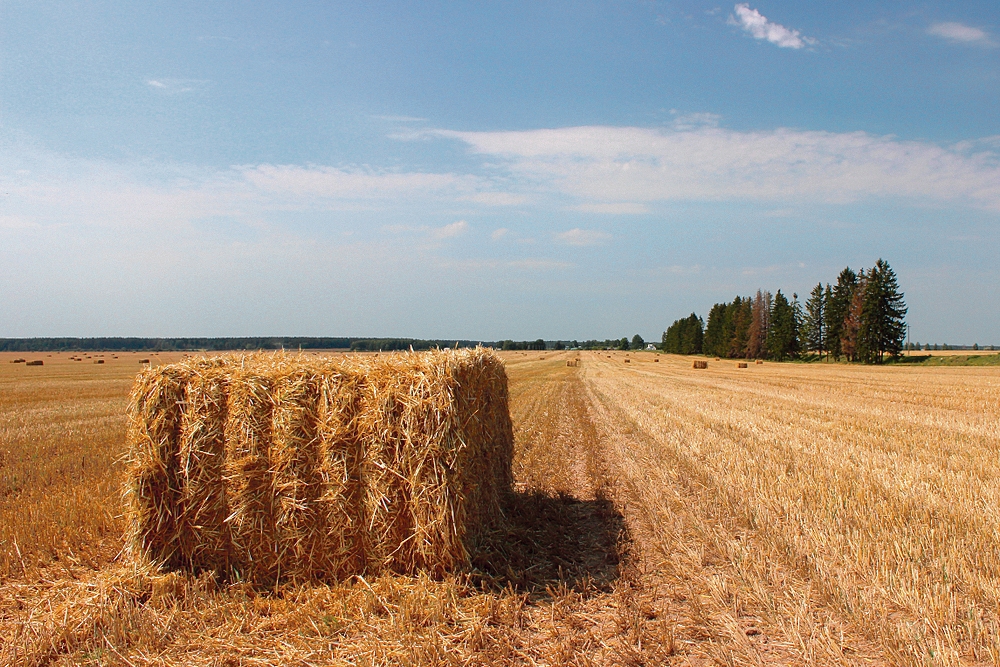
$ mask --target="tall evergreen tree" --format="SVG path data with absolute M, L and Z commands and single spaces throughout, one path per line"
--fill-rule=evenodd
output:
M 826 322 L 826 336 L 825 349 L 838 359 L 843 353 L 841 341 L 843 337 L 843 325 L 849 313 L 851 302 L 857 282 L 857 274 L 848 267 L 840 273 L 827 303 Z
M 867 280 L 867 273 L 862 269 L 855 276 L 855 284 L 851 292 L 851 296 L 845 317 L 840 327 L 840 348 L 843 355 L 850 361 L 858 361 L 865 353 L 866 341 L 859 339 L 859 334 L 862 326 L 864 299 Z
M 727 304 L 723 303 L 716 303 L 710 310 L 707 323 L 704 332 L 703 350 L 705 354 L 713 356 L 723 356 L 722 347 L 729 342 L 724 342 L 724 321 L 726 312 Z
M 806 302 L 802 325 L 802 336 L 805 349 L 810 352 L 814 352 L 822 356 L 825 350 L 826 336 L 826 297 L 822 283 L 818 283 L 811 292 L 809 300 Z M 826 288 L 829 292 L 829 284 Z
M 753 300 L 751 311 L 751 323 L 748 331 L 745 355 L 748 359 L 760 358 L 766 356 L 766 343 L 772 299 L 770 292 L 758 290 Z
M 750 297 L 740 299 L 738 296 L 734 303 L 739 302 L 739 306 L 734 306 L 733 326 L 733 336 L 730 343 L 728 356 L 732 358 L 740 358 L 745 357 L 745 353 L 748 337 L 749 330 L 752 322 L 752 305 Z
M 829 310 L 833 297 L 832 289 L 830 283 L 827 283 L 824 292 L 824 350 L 826 351 L 828 360 L 831 352 L 830 344 L 832 343 L 829 331 Z
M 772 309 L 770 315 L 770 323 L 766 345 L 768 356 L 776 360 L 784 360 L 794 355 L 797 351 L 798 346 L 797 333 L 797 326 L 794 307 L 779 290 L 774 297 Z
M 725 315 L 723 319 L 722 337 L 721 344 L 716 354 L 721 357 L 730 357 L 732 348 L 733 340 L 736 334 L 736 329 L 738 316 L 737 315 L 742 305 L 742 299 L 737 296 L 734 300 L 726 305 Z
M 693 312 L 688 318 L 680 319 L 673 322 L 663 334 L 661 348 L 664 352 L 676 354 L 701 354 L 703 347 L 703 321 Z
M 693 312 L 687 319 L 687 324 L 682 341 L 682 349 L 684 354 L 701 354 L 703 350 L 703 333 L 704 325 L 702 319 Z
M 869 273 L 865 284 L 858 338 L 858 351 L 860 359 L 866 363 L 882 363 L 886 354 L 897 356 L 902 348 L 906 330 L 905 317 L 907 310 L 894 272 L 885 260 L 879 259 Z

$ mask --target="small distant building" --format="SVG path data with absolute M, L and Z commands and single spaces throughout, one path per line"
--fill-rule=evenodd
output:
M 654 351 L 657 349 L 655 344 L 651 343 L 648 343 L 645 349 L 649 351 Z

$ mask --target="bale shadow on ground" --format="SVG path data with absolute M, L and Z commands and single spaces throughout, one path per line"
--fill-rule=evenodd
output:
M 624 518 L 609 499 L 601 497 L 591 500 L 582 500 L 563 494 L 554 496 L 536 492 L 513 493 L 504 507 L 507 525 L 488 534 L 472 557 L 473 577 L 485 589 L 509 588 L 535 596 L 547 596 L 553 587 L 566 586 L 579 591 L 610 591 L 619 576 L 621 566 L 627 556 L 630 542 Z

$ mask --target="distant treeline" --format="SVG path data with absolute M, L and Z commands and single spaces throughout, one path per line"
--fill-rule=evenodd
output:
M 67 338 L 0 338 L 0 351 L 49 351 L 194 351 L 198 350 L 215 351 L 298 349 L 308 350 L 323 349 L 348 349 L 362 351 L 395 350 L 425 350 L 437 347 L 472 347 L 479 345 L 481 341 L 457 340 L 436 340 L 393 338 L 380 339 L 341 337 L 244 337 L 222 338 L 150 338 L 128 337 Z
M 633 338 L 579 341 L 548 341 L 541 339 L 526 341 L 505 340 L 486 341 L 440 339 L 325 337 L 242 337 L 220 338 L 142 338 L 138 337 L 56 338 L 0 338 L 0 351 L 22 352 L 91 351 L 129 351 L 146 352 L 169 351 L 212 351 L 271 350 L 284 349 L 288 350 L 347 349 L 354 351 L 394 351 L 411 349 L 418 351 L 440 348 L 466 348 L 480 345 L 502 350 L 623 349 L 643 349 L 646 343 L 637 333 Z
M 758 290 L 754 297 L 736 297 L 732 302 L 715 304 L 709 312 L 707 326 L 697 314 L 676 321 L 663 333 L 661 348 L 670 353 L 706 355 L 733 358 L 763 358 L 783 360 L 809 353 L 870 363 L 881 363 L 887 355 L 896 357 L 903 348 L 906 330 L 904 318 L 907 311 L 895 274 L 886 262 L 880 259 L 872 269 L 855 272 L 848 267 L 841 272 L 834 286 L 817 283 L 803 307 L 794 293 L 791 301 L 779 290 L 772 296 L 770 292 Z

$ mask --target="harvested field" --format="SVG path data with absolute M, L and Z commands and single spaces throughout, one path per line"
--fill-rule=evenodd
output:
M 866 367 L 829 364 L 716 364 L 694 373 L 689 358 L 639 353 L 625 366 L 623 353 L 505 354 L 514 432 L 514 495 L 506 508 L 509 524 L 486 535 L 465 575 L 384 574 L 329 584 L 281 584 L 265 589 L 216 581 L 211 576 L 161 575 L 123 560 L 124 411 L 137 364 L 133 354 L 99 367 L 73 364 L 64 353 L 37 369 L 0 363 L 0 638 L 0 664 L 51 665 L 475 664 L 606 665 L 673 664 L 986 665 L 999 660 L 1000 559 L 996 538 L 1000 531 L 1000 369 L 989 367 Z

